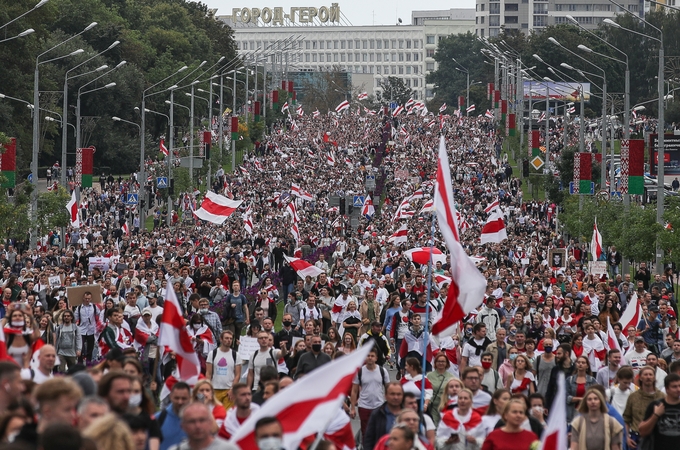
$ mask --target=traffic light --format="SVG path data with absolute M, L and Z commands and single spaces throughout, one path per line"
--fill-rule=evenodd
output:
M 169 181 L 169 193 L 171 196 L 174 195 L 174 178 L 171 178 Z
M 340 200 L 339 208 L 339 212 L 341 215 L 345 215 L 346 213 L 346 201 L 344 197 L 341 197 Z
M 527 159 L 523 159 L 525 160 L 522 160 L 522 177 L 525 178 L 529 176 L 529 162 Z

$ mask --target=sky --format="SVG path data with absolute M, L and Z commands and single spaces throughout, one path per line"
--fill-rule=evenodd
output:
M 393 25 L 397 23 L 397 18 L 401 18 L 404 24 L 411 24 L 411 13 L 416 2 L 404 0 L 373 0 L 367 4 L 358 0 L 340 1 L 338 3 L 341 11 L 351 24 L 356 26 L 363 25 Z M 291 7 L 314 7 L 329 6 L 336 0 L 279 0 L 272 2 L 268 1 L 208 0 L 202 0 L 209 8 L 218 8 L 217 15 L 231 15 L 232 8 L 249 7 L 256 7 L 261 9 L 265 7 L 283 7 L 285 13 L 289 11 Z M 421 4 L 417 4 L 415 10 L 438 10 L 454 8 L 475 8 L 475 0 L 429 0 Z

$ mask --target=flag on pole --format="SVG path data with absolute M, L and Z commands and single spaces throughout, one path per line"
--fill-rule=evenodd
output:
M 621 323 L 623 330 L 627 330 L 630 326 L 637 328 L 640 321 L 644 316 L 642 306 L 637 295 L 638 294 L 634 292 L 626 308 L 622 314 L 620 318 L 619 323 Z
M 199 358 L 194 349 L 194 346 L 186 328 L 185 323 L 180 306 L 173 289 L 167 289 L 160 327 L 159 345 L 168 349 L 174 353 L 177 363 L 177 367 L 180 379 L 187 380 L 200 374 L 200 363 Z
M 124 221 L 126 222 L 122 225 L 121 229 L 125 236 L 129 236 L 130 234 L 129 227 L 127 223 L 127 221 Z
M 249 205 L 246 210 L 244 214 L 243 213 L 244 228 L 248 234 L 252 234 L 253 230 L 252 213 L 252 209 L 250 205 Z
M 346 100 L 342 102 L 335 108 L 336 113 L 339 113 L 347 109 L 349 109 L 350 105 L 350 103 Z
M 440 113 L 444 113 L 442 112 L 446 111 L 447 107 L 446 103 L 444 103 L 440 106 L 439 111 Z
M 398 115 L 404 111 L 404 106 L 401 106 L 401 105 L 394 109 L 392 115 L 396 117 Z
M 283 105 L 281 109 L 282 114 L 284 111 L 288 111 L 289 109 L 289 105 L 287 101 L 283 104 Z
M 320 117 L 320 113 L 317 108 L 313 113 L 313 118 L 317 118 Z
M 359 99 L 357 100 L 364 100 L 368 98 L 368 94 L 367 92 L 363 92 L 359 94 L 358 94 L 357 98 Z
M 411 98 L 406 102 L 405 107 L 408 108 L 412 106 L 416 103 L 414 99 L 412 98 Z
M 498 197 L 484 209 L 485 213 L 490 213 L 496 209 L 500 208 L 500 203 Z
M 408 228 L 406 224 L 404 224 L 394 233 L 389 237 L 388 237 L 387 241 L 395 245 L 398 245 L 402 243 L 406 243 L 408 239 Z
M 169 152 L 167 148 L 164 143 L 164 139 L 160 139 L 160 150 L 163 155 L 168 156 L 169 154 Z
M 497 208 L 490 215 L 483 227 L 480 238 L 481 240 L 481 244 L 490 243 L 499 243 L 508 238 L 502 215 Z
M 264 417 L 276 417 L 283 428 L 283 443 L 285 448 L 297 448 L 302 440 L 319 432 L 327 432 L 339 414 L 342 403 L 349 393 L 355 374 L 362 366 L 372 346 L 372 343 L 362 346 L 348 356 L 325 364 L 278 393 L 264 403 L 262 407 L 252 413 L 231 438 L 230 442 L 243 449 L 257 449 L 254 432 L 257 421 Z M 349 448 L 354 448 L 354 442 L 343 442 Z
M 475 111 L 476 107 L 475 104 L 471 104 L 473 105 L 468 106 L 466 110 L 467 113 L 471 113 Z
M 194 215 L 200 219 L 220 225 L 224 223 L 229 216 L 241 205 L 242 200 L 235 201 L 208 190 L 201 204 L 200 208 L 194 211 Z
M 592 238 L 591 240 L 590 251 L 593 256 L 595 261 L 598 261 L 603 253 L 602 248 L 602 237 L 598 229 L 597 224 L 597 219 L 595 218 Z
M 621 351 L 621 347 L 619 342 L 616 336 L 610 320 L 610 316 L 607 316 L 607 347 L 611 350 L 615 349 Z
M 71 199 L 66 206 L 67 210 L 69 211 L 70 217 L 70 223 L 71 227 L 75 228 L 79 228 L 80 224 L 78 206 L 76 198 L 76 193 L 75 188 L 72 194 Z
M 294 223 L 296 223 L 300 222 L 300 221 L 294 201 L 292 201 L 287 205 L 286 209 L 286 213 L 291 215 L 290 216 Z
M 291 233 L 293 236 L 296 243 L 298 242 L 300 238 L 299 234 L 299 230 L 297 225 L 296 222 L 293 222 L 291 228 Z
M 486 280 L 468 257 L 459 240 L 458 230 L 454 219 L 456 210 L 453 196 L 449 162 L 444 137 L 440 136 L 437 177 L 434 192 L 434 204 L 440 231 L 450 252 L 450 260 L 451 266 L 449 270 L 452 280 L 450 284 L 446 301 L 439 317 L 432 327 L 432 333 L 440 335 L 444 334 L 451 335 L 456 329 L 455 325 L 482 302 L 486 288 Z
M 431 199 L 427 201 L 426 201 L 421 210 L 420 213 L 433 212 L 434 210 L 434 201 L 435 200 Z
M 485 117 L 489 119 L 494 119 L 494 113 L 491 111 L 487 109 L 485 113 Z
M 565 377 L 563 373 L 559 372 L 557 380 L 557 391 L 549 410 L 550 412 L 548 419 L 547 425 L 543 432 L 541 443 L 540 450 L 567 450 L 567 427 L 568 423 L 566 411 L 566 398 Z

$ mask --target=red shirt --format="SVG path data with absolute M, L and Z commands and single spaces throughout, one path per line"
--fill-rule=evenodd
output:
M 530 448 L 531 444 L 539 439 L 534 433 L 526 430 L 522 430 L 517 433 L 508 433 L 499 428 L 494 430 L 488 435 L 483 444 L 481 450 L 509 450 L 526 449 Z

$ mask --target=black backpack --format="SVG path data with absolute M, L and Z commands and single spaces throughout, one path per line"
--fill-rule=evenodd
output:
M 380 370 L 381 376 L 384 383 L 382 384 L 386 384 L 390 382 L 389 376 L 388 376 L 386 371 L 383 366 L 378 366 Z M 365 367 L 362 366 L 357 375 L 358 376 L 359 386 L 363 385 L 362 384 L 362 376 L 363 368 Z

